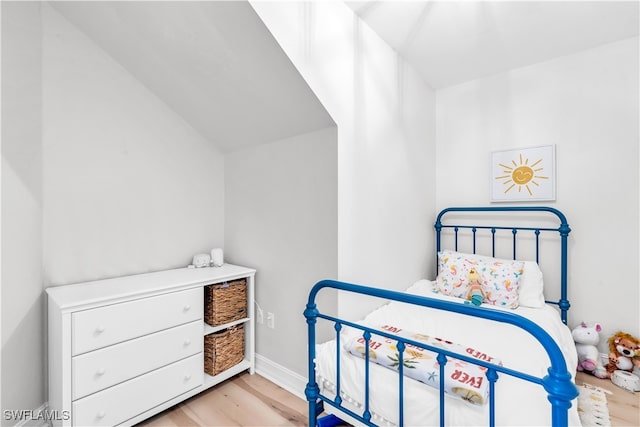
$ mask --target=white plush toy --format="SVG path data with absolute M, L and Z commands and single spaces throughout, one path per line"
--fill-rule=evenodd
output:
M 597 346 L 600 338 L 599 333 L 602 329 L 600 324 L 588 325 L 584 321 L 572 330 L 572 335 L 575 342 L 578 356 L 578 363 L 577 370 L 589 373 L 599 378 L 608 378 L 607 371 L 602 362 L 598 351 Z

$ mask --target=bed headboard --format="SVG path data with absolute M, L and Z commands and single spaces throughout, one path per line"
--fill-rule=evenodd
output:
M 499 246 L 502 250 L 507 236 L 510 248 L 510 256 L 514 259 L 532 260 L 540 264 L 543 237 L 547 234 L 560 239 L 559 273 L 560 297 L 556 300 L 546 300 L 547 303 L 557 305 L 561 312 L 561 319 L 566 324 L 570 304 L 567 297 L 568 236 L 571 231 L 564 214 L 555 208 L 539 206 L 500 206 L 498 207 L 452 207 L 444 209 L 438 214 L 434 227 L 436 231 L 436 253 L 442 250 L 444 233 L 449 232 L 453 241 L 453 250 L 458 251 L 463 240 L 473 254 L 477 254 L 480 239 L 490 247 L 479 254 L 497 257 Z M 526 239 L 528 246 L 533 246 L 533 253 L 530 248 L 526 258 L 519 256 L 519 244 Z

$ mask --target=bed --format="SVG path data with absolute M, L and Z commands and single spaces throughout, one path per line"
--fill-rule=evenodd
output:
M 309 380 L 305 392 L 309 405 L 309 425 L 329 426 L 345 421 L 355 425 L 551 425 L 555 426 L 580 425 L 575 399 L 578 394 L 574 381 L 577 356 L 567 321 L 568 302 L 568 237 L 570 229 L 563 213 L 550 207 L 527 206 L 523 207 L 473 207 L 447 208 L 439 213 L 435 222 L 437 275 L 435 280 L 419 280 L 400 292 L 330 280 L 319 281 L 311 290 L 304 314 L 308 325 Z M 315 303 L 316 295 L 324 289 L 335 289 L 380 298 L 382 305 L 357 322 L 322 313 Z M 317 321 L 329 321 L 335 330 L 335 339 L 321 344 L 316 343 Z M 469 294 L 475 283 L 481 288 L 480 305 Z

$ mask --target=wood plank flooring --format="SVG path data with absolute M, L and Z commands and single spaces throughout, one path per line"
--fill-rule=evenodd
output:
M 202 426 L 211 427 L 252 426 L 303 426 L 307 424 L 307 408 L 306 401 L 299 398 L 257 374 L 251 375 L 245 373 L 236 376 L 157 415 L 139 424 L 138 427 L 193 427 Z
M 271 426 L 307 426 L 307 407 L 306 402 L 257 374 L 251 375 L 244 373 L 230 379 L 159 414 L 139 424 L 138 427 L 192 427 Z M 580 385 L 586 383 L 611 391 L 607 397 L 612 426 L 640 426 L 640 393 L 631 393 L 616 386 L 608 380 L 604 380 L 579 372 L 576 377 L 576 383 Z
M 631 393 L 615 385 L 609 379 L 600 379 L 596 377 L 579 371 L 576 375 L 576 384 L 581 385 L 585 383 L 610 391 L 613 394 L 606 394 L 611 422 L 612 426 L 631 426 L 636 427 L 640 426 L 640 393 Z

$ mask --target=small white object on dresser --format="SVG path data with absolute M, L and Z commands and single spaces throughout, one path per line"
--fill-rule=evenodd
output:
M 245 370 L 254 373 L 254 282 L 255 270 L 230 264 L 217 268 L 177 269 L 48 288 L 48 317 L 49 409 L 58 415 L 53 425 L 74 426 L 106 426 L 135 424 L 223 381 Z M 243 278 L 247 280 L 247 317 L 214 327 L 204 324 L 204 286 Z M 204 372 L 203 342 L 205 335 L 237 325 L 244 325 L 244 360 L 213 377 Z

